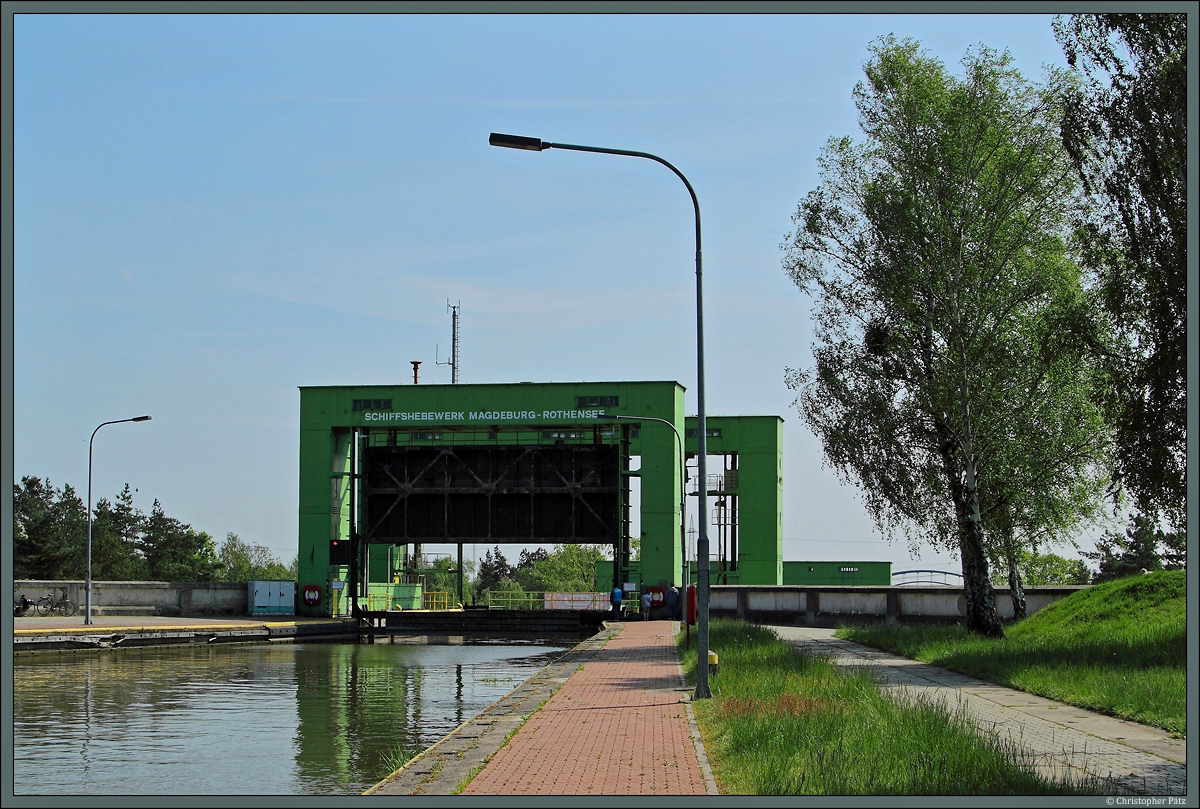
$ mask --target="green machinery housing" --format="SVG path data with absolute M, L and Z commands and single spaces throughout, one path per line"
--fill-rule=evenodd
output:
M 695 576 L 688 566 L 688 526 L 681 518 L 681 503 L 694 526 L 699 481 L 695 479 L 696 419 L 683 416 L 684 388 L 675 381 L 634 382 L 333 386 L 300 387 L 299 542 L 298 573 L 302 615 L 348 614 L 354 605 L 365 612 L 437 607 L 422 590 L 430 573 L 458 572 L 456 603 L 462 602 L 462 547 L 578 543 L 610 546 L 613 561 L 598 589 L 633 580 L 640 586 L 682 584 Z M 708 481 L 712 583 L 782 584 L 782 419 L 777 416 L 708 416 L 707 424 L 710 470 Z M 457 546 L 457 557 L 437 569 L 422 549 L 428 545 Z M 637 501 L 641 558 L 631 559 L 632 505 Z
M 784 561 L 783 566 L 783 584 L 790 585 L 823 586 L 830 585 L 857 586 L 890 586 L 892 582 L 891 561 Z

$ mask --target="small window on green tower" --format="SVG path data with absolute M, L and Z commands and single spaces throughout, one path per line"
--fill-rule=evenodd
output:
M 392 399 L 356 399 L 352 401 L 352 411 L 381 410 L 392 411 Z

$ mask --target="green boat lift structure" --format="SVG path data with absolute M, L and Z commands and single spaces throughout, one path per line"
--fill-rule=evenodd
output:
M 456 607 L 463 603 L 463 547 L 585 543 L 610 547 L 612 562 L 597 572 L 597 592 L 632 581 L 638 589 L 685 584 L 694 561 L 680 516 L 681 492 L 697 494 L 695 417 L 684 417 L 684 387 L 673 381 L 417 385 L 312 386 L 300 388 L 298 586 L 301 615 L 323 616 Z M 711 567 L 713 584 L 782 584 L 782 419 L 777 416 L 708 416 L 708 433 Z M 423 583 L 431 573 L 447 574 L 445 564 L 435 571 L 423 546 L 456 546 L 449 572 L 457 572 L 457 592 L 445 603 L 430 600 Z M 694 526 L 696 497 L 687 496 L 687 516 Z M 640 539 L 640 559 L 631 559 L 631 539 Z M 683 469 L 678 438 L 684 439 Z

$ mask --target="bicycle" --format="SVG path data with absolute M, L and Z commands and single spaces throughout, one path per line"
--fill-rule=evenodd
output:
M 62 597 L 56 600 L 52 593 L 39 599 L 36 606 L 37 611 L 39 615 L 45 616 L 52 612 L 56 612 L 64 617 L 68 617 L 74 615 L 77 608 L 74 602 L 73 602 L 66 597 L 67 590 L 62 587 Z
M 31 609 L 35 607 L 35 603 L 29 599 L 24 594 L 20 594 L 19 599 L 14 599 L 14 617 L 23 617 L 27 615 Z

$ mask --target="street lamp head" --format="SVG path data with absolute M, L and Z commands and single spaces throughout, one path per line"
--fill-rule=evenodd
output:
M 152 418 L 150 415 L 142 415 L 144 416 L 135 417 L 130 420 L 136 422 L 148 421 Z
M 548 148 L 552 148 L 548 144 L 544 144 L 540 139 L 521 136 L 503 134 L 495 133 L 491 133 L 489 139 L 489 145 L 500 147 L 536 151 L 541 151 Z
M 615 420 L 622 419 L 623 415 L 602 413 L 603 414 L 598 414 L 598 418 L 602 419 L 611 420 Z

